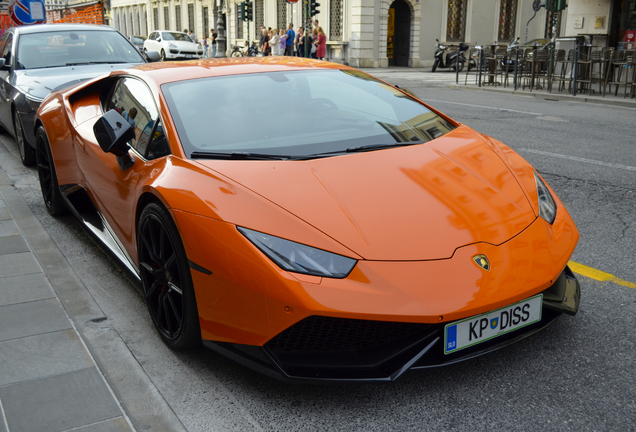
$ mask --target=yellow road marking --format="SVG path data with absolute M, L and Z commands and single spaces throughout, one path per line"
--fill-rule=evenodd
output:
M 630 282 L 619 278 L 613 275 L 578 263 L 569 260 L 568 265 L 572 271 L 583 276 L 596 280 L 601 281 L 609 281 L 617 284 L 623 286 L 630 288 L 636 288 L 636 283 Z

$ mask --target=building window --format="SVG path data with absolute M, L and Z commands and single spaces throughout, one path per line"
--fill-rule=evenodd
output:
M 176 30 L 179 31 L 181 30 L 181 9 L 180 5 L 176 5 L 175 8 L 175 16 L 176 26 Z
M 515 37 L 517 6 L 518 0 L 501 0 L 500 7 L 498 34 L 498 41 L 503 42 L 511 42 Z
M 277 27 L 280 29 L 286 29 L 287 27 L 287 4 L 285 0 L 277 0 Z
M 336 41 L 343 41 L 343 0 L 331 0 L 329 8 L 329 40 Z
M 209 8 L 207 7 L 203 7 L 202 9 L 203 23 L 203 31 L 202 36 L 206 36 L 207 38 L 209 31 Z
M 254 12 L 255 28 L 260 32 L 260 28 L 264 26 L 264 0 L 255 0 L 254 3 Z M 260 38 L 260 33 L 258 33 L 258 34 Z
M 159 29 L 158 22 L 159 24 L 159 15 L 158 8 L 156 7 L 154 8 L 153 9 L 153 29 L 155 30 Z
M 559 37 L 561 32 L 560 33 L 561 21 L 561 11 L 555 12 L 551 11 L 547 11 L 546 18 L 545 34 L 545 38 L 550 39 L 554 37 Z M 556 23 L 554 22 L 556 17 Z
M 170 28 L 169 21 L 169 8 L 168 6 L 164 6 L 164 30 L 169 30 Z
M 448 0 L 447 25 L 446 40 L 452 42 L 463 42 L 465 37 L 466 16 L 467 4 L 467 0 Z
M 189 32 L 196 33 L 194 32 L 195 24 L 194 3 L 190 3 L 186 6 L 188 6 L 188 28 Z
M 236 39 L 243 39 L 243 21 L 241 20 L 240 13 L 240 4 L 236 4 Z

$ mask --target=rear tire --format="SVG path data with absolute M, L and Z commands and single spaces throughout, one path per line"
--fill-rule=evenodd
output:
M 41 188 L 44 203 L 48 213 L 53 216 L 65 214 L 67 210 L 64 200 L 59 189 L 54 162 L 45 130 L 41 125 L 36 132 L 36 149 L 35 153 L 37 161 L 38 176 Z
M 13 115 L 15 138 L 19 151 L 21 161 L 24 166 L 30 166 L 34 165 L 36 161 L 35 157 L 35 153 L 31 145 L 27 142 L 25 138 L 21 120 L 18 113 L 14 111 Z
M 459 63 L 459 72 L 461 72 L 462 71 L 464 67 L 464 63 L 462 62 L 463 63 Z M 457 63 L 456 63 L 452 65 L 451 68 L 454 71 L 456 71 L 457 65 Z

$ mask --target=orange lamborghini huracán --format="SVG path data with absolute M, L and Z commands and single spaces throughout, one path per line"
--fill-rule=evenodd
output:
M 579 307 L 580 285 L 566 265 L 580 236 L 563 204 L 532 166 L 507 146 L 437 112 L 409 92 L 387 84 L 351 67 L 288 57 L 151 63 L 116 72 L 52 94 L 41 105 L 36 121 L 36 149 L 39 176 L 46 208 L 53 216 L 69 210 L 140 280 L 149 312 L 163 341 L 175 350 L 202 344 L 265 373 L 292 380 L 394 380 L 407 370 L 450 364 L 495 350 L 543 328 L 562 313 L 574 315 Z

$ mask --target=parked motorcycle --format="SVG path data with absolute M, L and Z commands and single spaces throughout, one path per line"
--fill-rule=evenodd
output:
M 434 55 L 435 59 L 431 72 L 435 72 L 438 68 L 443 69 L 449 69 L 456 70 L 457 66 L 461 72 L 462 71 L 466 60 L 464 52 L 470 47 L 463 42 L 459 44 L 459 61 L 458 58 L 458 51 L 454 50 L 447 53 L 449 47 L 440 43 L 438 39 L 436 39 L 437 43 L 437 48 Z M 469 70 L 476 65 L 472 59 L 469 65 Z

